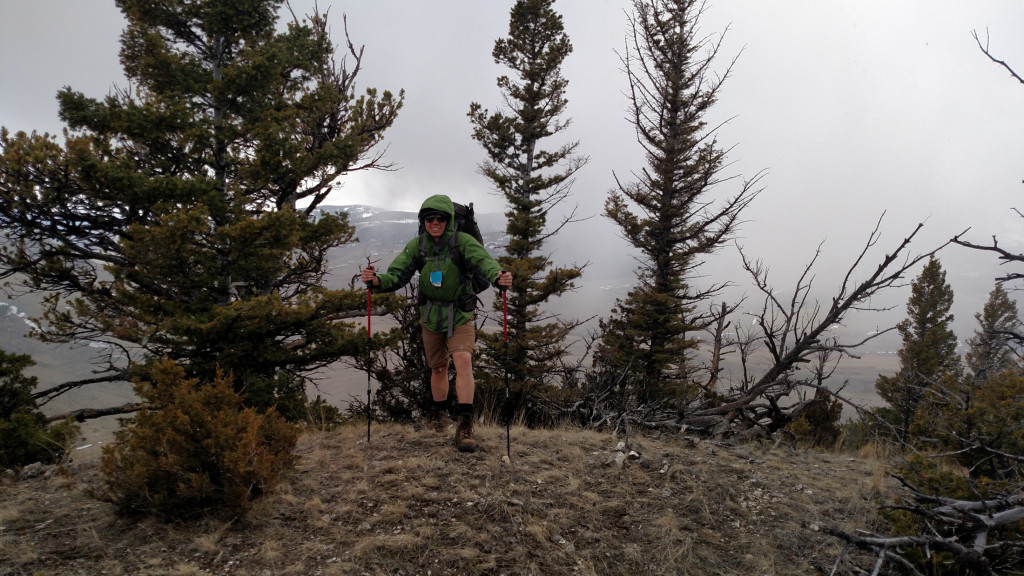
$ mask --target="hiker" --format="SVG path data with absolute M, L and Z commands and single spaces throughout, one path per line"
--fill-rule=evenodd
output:
M 469 234 L 454 231 L 455 205 L 447 195 L 434 195 L 424 201 L 418 215 L 424 234 L 409 242 L 384 273 L 378 275 L 372 264 L 361 271 L 361 280 L 379 292 L 391 292 L 399 289 L 409 282 L 415 273 L 419 271 L 420 314 L 425 356 L 431 371 L 431 404 L 423 418 L 426 424 L 438 431 L 446 430 L 450 422 L 445 410 L 449 392 L 448 369 L 450 357 L 456 371 L 456 393 L 459 406 L 459 415 L 455 437 L 456 446 L 460 452 L 474 452 L 478 446 L 472 437 L 475 381 L 472 369 L 472 354 L 475 348 L 475 329 L 472 321 L 476 304 L 476 296 L 470 282 L 470 276 L 484 277 L 494 287 L 503 289 L 512 286 L 512 273 L 502 270 L 480 242 Z

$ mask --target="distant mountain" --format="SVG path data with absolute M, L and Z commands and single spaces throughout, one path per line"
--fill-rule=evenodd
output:
M 330 273 L 325 283 L 332 288 L 347 286 L 351 280 L 367 263 L 368 259 L 374 261 L 379 269 L 386 267 L 408 242 L 417 236 L 417 212 L 396 211 L 362 205 L 321 206 L 317 213 L 347 213 L 351 224 L 355 226 L 358 242 L 335 248 L 328 253 Z M 502 254 L 505 244 L 505 220 L 503 215 L 477 212 L 476 217 L 488 251 L 495 256 Z

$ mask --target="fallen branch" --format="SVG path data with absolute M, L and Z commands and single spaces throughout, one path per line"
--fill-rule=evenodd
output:
M 107 408 L 84 408 L 48 417 L 48 422 L 62 421 L 69 419 L 73 419 L 78 422 L 108 416 L 134 413 L 142 409 L 145 405 L 142 403 L 128 403 L 120 406 Z

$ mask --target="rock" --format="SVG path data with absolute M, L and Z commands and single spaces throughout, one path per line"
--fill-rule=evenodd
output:
M 45 468 L 43 464 L 38 462 L 26 466 L 21 470 L 20 477 L 23 478 L 33 478 L 41 476 L 45 473 Z
M 626 455 L 621 452 L 617 452 L 614 457 L 614 461 L 617 466 L 621 468 L 626 460 Z
M 558 544 L 564 546 L 565 550 L 571 552 L 575 551 L 574 545 L 558 534 L 554 534 L 551 539 Z

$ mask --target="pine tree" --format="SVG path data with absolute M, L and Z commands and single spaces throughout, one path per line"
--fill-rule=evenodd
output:
M 1019 368 L 1016 355 L 1011 343 L 1014 335 L 1020 332 L 1020 323 L 1016 302 L 1012 301 L 1000 283 L 990 293 L 981 313 L 974 314 L 979 326 L 967 343 L 968 347 L 964 360 L 971 377 L 976 382 L 984 381 L 992 374 L 996 374 L 1006 370 Z
M 956 352 L 957 340 L 951 328 L 954 317 L 950 312 L 954 295 L 939 261 L 934 256 L 929 258 L 918 277 L 911 283 L 911 294 L 907 304 L 907 318 L 896 327 L 904 342 L 898 352 L 900 371 L 892 376 L 879 376 L 874 387 L 881 398 L 889 405 L 879 413 L 891 425 L 897 440 L 909 443 L 908 434 L 930 390 L 941 393 L 954 385 L 960 373 L 959 358 Z
M 1006 468 L 1006 460 L 987 449 L 1008 450 L 1012 453 L 1020 453 L 1018 424 L 991 417 L 999 408 L 1008 417 L 1014 410 L 1005 409 L 1006 399 L 1016 398 L 1023 374 L 1017 362 L 1010 335 L 1019 331 L 1017 304 L 1011 300 L 1000 283 L 991 291 L 981 313 L 974 314 L 979 325 L 968 342 L 968 349 L 964 358 L 966 373 L 947 390 L 931 395 L 931 414 L 919 419 L 918 426 L 926 436 L 937 439 L 938 450 L 955 455 L 955 459 L 971 471 L 972 477 L 998 478 Z
M 560 119 L 567 105 L 565 93 L 568 82 L 561 74 L 562 63 L 573 50 L 560 16 L 553 8 L 554 0 L 518 0 L 511 9 L 508 37 L 496 40 L 492 54 L 496 63 L 508 67 L 512 76 L 500 76 L 497 83 L 509 111 L 491 113 L 475 101 L 469 111 L 474 137 L 483 147 L 489 159 L 479 165 L 480 171 L 506 199 L 509 239 L 505 255 L 497 258 L 504 268 L 514 273 L 514 284 L 508 293 L 509 351 L 506 359 L 501 335 L 481 334 L 483 349 L 482 363 L 497 380 L 507 366 L 510 379 L 525 391 L 548 382 L 568 348 L 567 336 L 579 322 L 560 319 L 542 310 L 542 305 L 574 288 L 574 281 L 582 275 L 582 266 L 557 267 L 543 251 L 545 242 L 572 219 L 567 217 L 551 231 L 547 225 L 549 213 L 568 197 L 574 174 L 588 161 L 576 155 L 577 141 L 551 149 L 541 148 L 545 140 L 566 130 L 570 122 Z
M 689 354 L 698 345 L 692 334 L 711 321 L 703 308 L 724 286 L 697 287 L 694 283 L 704 258 L 728 242 L 738 227 L 740 213 L 757 194 L 752 181 L 744 183 L 738 193 L 716 204 L 717 190 L 727 178 L 722 174 L 726 153 L 705 121 L 732 66 L 719 76 L 712 73 L 720 43 L 700 32 L 699 19 L 706 3 L 694 0 L 634 0 L 627 54 L 622 58 L 630 87 L 631 119 L 647 160 L 647 166 L 635 174 L 635 182 L 619 181 L 605 202 L 605 215 L 621 228 L 622 235 L 642 256 L 637 285 L 622 299 L 618 300 L 611 316 L 601 322 L 601 341 L 596 354 L 597 362 L 643 382 L 648 395 L 680 394 L 691 375 Z
M 37 462 L 58 462 L 69 449 L 72 441 L 78 437 L 78 426 L 71 420 L 49 424 L 45 415 L 40 411 L 32 394 L 38 382 L 35 376 L 26 375 L 25 371 L 36 363 L 29 355 L 7 353 L 0 349 L 0 470 L 28 465 Z
M 103 342 L 112 351 L 107 380 L 131 379 L 129 371 L 149 358 L 167 357 L 187 367 L 190 377 L 212 381 L 218 367 L 229 373 L 252 405 L 277 405 L 286 415 L 305 399 L 302 374 L 356 352 L 364 344 L 357 331 L 334 320 L 363 306 L 361 295 L 322 288 L 328 250 L 352 240 L 353 230 L 344 215 L 318 214 L 317 208 L 346 172 L 381 166 L 380 154 L 372 152 L 400 109 L 403 96 L 371 89 L 357 96 L 354 83 L 362 52 L 350 49 L 353 61 L 337 63 L 324 16 L 317 13 L 276 31 L 282 0 L 116 1 L 129 23 L 122 36 L 121 60 L 130 85 L 99 101 L 65 87 L 58 95 L 61 119 L 67 124 L 63 146 L 49 135 L 0 133 L 0 277 L 20 281 L 25 289 L 49 292 L 39 335 L 50 341 Z

